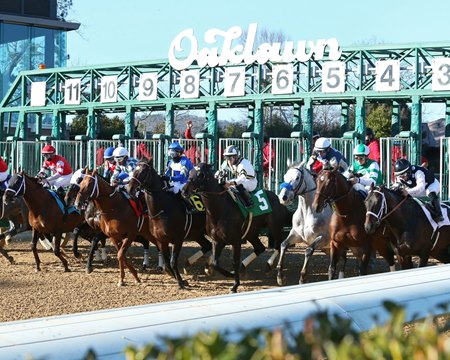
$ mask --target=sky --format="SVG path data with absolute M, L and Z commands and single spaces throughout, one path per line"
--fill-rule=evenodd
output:
M 171 42 L 181 31 L 192 28 L 197 39 L 202 40 L 206 30 L 214 28 L 227 30 L 233 26 L 239 26 L 243 29 L 247 29 L 249 24 L 257 23 L 259 28 L 272 33 L 281 32 L 287 40 L 297 41 L 336 38 L 341 46 L 382 43 L 387 44 L 399 44 L 425 42 L 441 42 L 450 43 L 450 32 L 448 22 L 450 11 L 450 1 L 438 0 L 419 1 L 415 0 L 379 0 L 371 2 L 360 0 L 325 0 L 317 1 L 287 0 L 279 1 L 229 0 L 223 2 L 198 0 L 185 1 L 177 0 L 156 1 L 148 0 L 73 0 L 73 5 L 66 20 L 81 23 L 79 30 L 68 32 L 67 48 L 69 56 L 68 66 L 86 66 L 115 63 L 166 60 Z

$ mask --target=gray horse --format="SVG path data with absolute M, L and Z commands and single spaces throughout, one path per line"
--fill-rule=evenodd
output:
M 284 182 L 281 186 L 281 190 L 278 196 L 281 203 L 286 206 L 293 202 L 294 198 L 298 196 L 298 206 L 293 216 L 292 223 L 292 228 L 286 239 L 281 243 L 280 256 L 277 268 L 277 282 L 281 286 L 286 284 L 286 279 L 283 273 L 283 261 L 287 248 L 294 244 L 302 242 L 308 245 L 305 254 L 304 264 L 300 274 L 300 279 L 299 283 L 305 283 L 306 281 L 308 263 L 316 249 L 322 250 L 329 255 L 329 226 L 332 210 L 330 206 L 326 207 L 323 212 L 319 213 L 314 212 L 311 207 L 316 191 L 316 186 L 315 179 L 311 172 L 301 164 L 292 164 L 284 176 Z M 339 274 L 340 279 L 344 277 L 345 260 L 345 254 L 343 266 Z M 359 251 L 356 249 L 352 249 L 354 253 Z

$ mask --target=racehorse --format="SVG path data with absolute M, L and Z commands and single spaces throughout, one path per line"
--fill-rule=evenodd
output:
M 268 201 L 262 195 L 263 189 L 256 193 L 260 200 L 259 205 L 261 210 L 267 210 L 270 206 L 272 211 L 255 217 L 250 213 L 250 217 L 244 217 L 232 197 L 213 175 L 211 165 L 200 163 L 190 171 L 189 179 L 183 190 L 184 196 L 189 196 L 195 192 L 199 193 L 206 210 L 206 233 L 213 241 L 213 258 L 212 267 L 226 277 L 234 277 L 234 284 L 230 291 L 235 293 L 240 283 L 240 276 L 239 272 L 242 240 L 248 240 L 253 246 L 256 254 L 262 253 L 265 249 L 259 238 L 259 233 L 261 229 L 266 227 L 273 237 L 276 247 L 280 246 L 282 238 L 282 230 L 285 225 L 291 225 L 292 215 L 285 206 L 281 205 L 276 194 L 270 191 L 265 191 Z M 233 253 L 233 272 L 228 271 L 220 266 L 219 258 L 225 245 L 231 245 Z
M 330 203 L 334 211 L 331 218 L 329 227 L 330 237 L 330 264 L 328 274 L 329 280 L 334 277 L 336 270 L 336 265 L 340 256 L 350 247 L 358 247 L 362 249 L 362 256 L 360 264 L 360 275 L 366 275 L 372 249 L 377 250 L 388 263 L 392 272 L 395 268 L 394 253 L 390 243 L 392 235 L 388 229 L 382 229 L 369 236 L 364 229 L 365 209 L 363 198 L 359 192 L 354 189 L 352 184 L 336 169 L 331 170 L 322 170 L 318 175 L 316 180 L 317 188 L 312 205 L 312 209 L 317 212 L 322 212 L 326 204 Z M 387 236 L 383 233 L 387 230 Z
M 402 268 L 412 268 L 411 256 L 419 256 L 419 267 L 426 266 L 430 256 L 441 262 L 446 263 L 450 263 L 450 228 L 449 217 L 450 207 L 446 205 L 442 206 L 442 212 L 445 220 L 438 225 L 426 214 L 430 210 L 424 210 L 420 204 L 410 196 L 405 196 L 399 191 L 392 190 L 384 186 L 372 187 L 365 202 L 367 212 L 364 226 L 368 234 L 372 234 L 379 228 L 380 224 L 387 224 L 395 236 L 395 245 Z
M 184 240 L 196 241 L 202 248 L 188 261 L 188 265 L 212 249 L 212 244 L 204 237 L 205 229 L 205 216 L 204 212 L 187 215 L 184 202 L 181 196 L 166 191 L 166 185 L 163 180 L 157 173 L 153 166 L 153 159 L 148 160 L 150 161 L 138 163 L 128 184 L 127 190 L 130 195 L 135 197 L 139 188 L 145 189 L 145 199 L 151 219 L 149 226 L 150 231 L 161 245 L 167 271 L 177 280 L 179 288 L 184 288 L 185 283 L 182 279 L 178 269 L 178 259 Z M 169 244 L 173 244 L 173 248 L 171 257 L 169 257 L 170 252 L 169 248 Z
M 32 229 L 28 221 L 28 209 L 23 200 L 23 198 L 17 198 L 12 203 L 7 204 L 3 201 L 2 202 L 0 213 L 0 219 L 3 220 L 3 219 L 8 220 L 10 225 L 9 229 L 4 232 L 0 235 L 0 253 L 12 264 L 14 261 L 13 257 L 9 255 L 3 247 L 8 241 L 11 237 L 17 234 Z M 3 199 L 4 190 L 0 190 L 0 197 Z
M 29 216 L 28 221 L 32 228 L 32 249 L 36 265 L 35 270 L 40 272 L 40 261 L 36 246 L 39 238 L 54 236 L 54 254 L 59 258 L 63 265 L 65 272 L 69 271 L 67 260 L 63 257 L 60 247 L 62 234 L 70 232 L 84 221 L 83 215 L 77 212 L 66 214 L 60 207 L 53 193 L 41 185 L 38 180 L 25 174 L 24 171 L 13 175 L 5 192 L 3 199 L 6 204 L 10 204 L 18 197 L 23 197 L 25 203 L 29 210 Z
M 315 178 L 309 170 L 301 164 L 292 164 L 284 176 L 284 182 L 280 185 L 281 190 L 278 196 L 281 204 L 286 206 L 293 202 L 296 195 L 298 199 L 298 205 L 292 219 L 292 227 L 288 236 L 281 244 L 280 256 L 277 268 L 277 281 L 280 286 L 286 284 L 286 279 L 283 273 L 283 262 L 286 251 L 292 245 L 303 241 L 308 246 L 305 252 L 305 257 L 303 266 L 300 275 L 300 283 L 306 282 L 308 264 L 316 249 L 322 250 L 329 255 L 329 244 L 330 240 L 329 231 L 329 226 L 332 213 L 331 207 L 325 207 L 322 212 L 316 213 L 312 208 L 312 204 L 316 191 L 316 185 Z M 358 248 L 351 248 L 357 257 L 361 256 L 360 252 Z M 339 277 L 343 277 L 343 269 L 342 271 Z
M 124 285 L 125 267 L 131 272 L 137 283 L 141 283 L 134 266 L 126 259 L 126 252 L 131 243 L 141 236 L 156 245 L 156 241 L 150 233 L 148 229 L 149 218 L 146 216 L 139 216 L 133 208 L 129 200 L 119 189 L 108 184 L 102 177 L 97 174 L 97 169 L 90 173 L 87 170 L 80 184 L 80 188 L 74 204 L 77 208 L 85 208 L 90 200 L 93 200 L 95 206 L 100 212 L 100 229 L 106 236 L 110 238 L 114 246 L 118 252 L 117 257 L 118 257 L 120 277 L 118 283 L 119 287 Z
M 74 256 L 78 258 L 80 256 L 78 252 L 78 238 L 79 236 L 91 242 L 91 245 L 86 265 L 86 272 L 90 274 L 93 270 L 93 266 L 92 263 L 94 254 L 97 250 L 99 241 L 102 246 L 102 260 L 106 262 L 106 253 L 105 248 L 107 236 L 102 231 L 100 227 L 100 213 L 93 202 L 94 201 L 89 201 L 84 212 L 85 222 L 78 228 L 74 230 L 73 250 Z M 71 207 L 74 203 L 80 187 L 78 183 L 71 183 L 67 191 L 64 199 L 67 205 Z M 149 241 L 139 235 L 136 241 L 142 244 L 144 248 L 144 253 L 143 272 L 149 265 Z M 78 179 L 81 183 L 82 176 Z

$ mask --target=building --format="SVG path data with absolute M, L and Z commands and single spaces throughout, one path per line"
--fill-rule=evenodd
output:
M 78 29 L 81 24 L 64 21 L 62 13 L 65 5 L 71 2 L 66 0 L 0 0 L 0 100 L 4 97 L 18 74 L 23 70 L 29 70 L 41 68 L 65 67 L 67 60 L 67 32 Z M 12 129 L 6 129 L 7 133 L 11 133 Z M 45 118 L 42 122 L 45 126 Z M 12 127 L 15 127 L 13 121 Z

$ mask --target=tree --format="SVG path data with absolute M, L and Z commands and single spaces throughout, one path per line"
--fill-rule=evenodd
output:
M 61 20 L 65 21 L 70 10 L 73 5 L 73 1 L 71 0 L 58 0 L 57 3 L 57 18 Z
M 372 128 L 378 138 L 381 137 L 391 137 L 391 127 L 392 109 L 389 105 L 385 104 L 369 104 L 366 109 L 368 114 L 366 117 L 366 126 Z
M 124 134 L 125 128 L 124 121 L 117 116 L 115 116 L 111 119 L 104 115 L 101 115 L 99 122 L 99 126 L 100 130 L 97 137 L 99 139 L 111 139 L 114 134 Z M 86 114 L 82 114 L 75 117 L 71 123 L 70 132 L 71 139 L 77 135 L 87 135 L 87 118 Z

